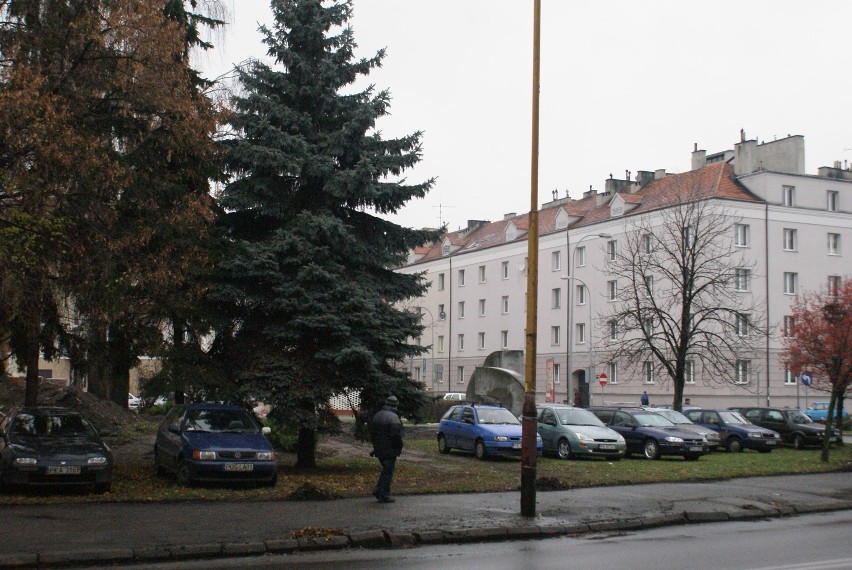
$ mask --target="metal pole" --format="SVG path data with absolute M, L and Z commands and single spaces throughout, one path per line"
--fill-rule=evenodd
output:
M 522 416 L 521 499 L 521 516 L 534 517 L 536 513 L 536 491 L 535 487 L 537 451 L 536 447 L 537 433 L 537 423 L 535 401 L 536 389 L 537 294 L 538 276 L 538 164 L 539 142 L 539 94 L 540 72 L 540 26 L 541 0 L 534 0 L 532 116 L 531 166 L 530 212 L 529 217 L 528 242 L 527 309 L 526 330 L 525 395 Z
M 430 317 L 431 339 L 430 354 L 431 368 L 430 372 L 431 376 L 431 384 L 433 393 L 435 390 L 434 359 L 435 359 L 434 332 L 434 318 L 431 312 L 428 308 L 421 306 L 415 308 L 419 310 L 426 311 Z

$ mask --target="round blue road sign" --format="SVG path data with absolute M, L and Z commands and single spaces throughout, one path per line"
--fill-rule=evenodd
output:
M 807 372 L 803 372 L 800 377 L 801 379 L 802 384 L 806 386 L 811 386 L 813 383 L 813 377 L 811 373 Z

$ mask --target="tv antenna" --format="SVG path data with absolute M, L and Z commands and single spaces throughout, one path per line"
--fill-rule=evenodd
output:
M 439 210 L 439 227 L 442 228 L 444 227 L 443 216 L 443 209 L 448 208 L 454 208 L 454 206 L 450 206 L 439 203 L 439 205 L 435 206 L 432 207 L 434 208 L 438 208 Z

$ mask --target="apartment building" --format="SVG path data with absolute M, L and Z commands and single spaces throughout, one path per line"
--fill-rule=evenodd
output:
M 803 291 L 831 288 L 842 278 L 852 276 L 852 262 L 847 249 L 852 239 L 852 170 L 839 163 L 819 169 L 816 175 L 804 173 L 804 137 L 796 135 L 764 144 L 741 135 L 733 149 L 710 154 L 695 147 L 690 171 L 674 175 L 658 169 L 606 180 L 603 191 L 588 190 L 580 199 L 554 197 L 539 210 L 537 377 L 537 401 L 573 401 L 576 389 L 585 403 L 618 402 L 638 403 L 641 392 L 647 391 L 653 404 L 671 403 L 673 387 L 665 375 L 608 357 L 608 315 L 626 284 L 613 276 L 608 266 L 640 217 L 651 224 L 664 222 L 666 211 L 692 195 L 711 202 L 730 219 L 730 233 L 723 246 L 743 264 L 732 285 L 757 313 L 749 317 L 765 324 L 770 332 L 748 358 L 737 362 L 728 379 L 720 379 L 698 366 L 689 368 L 684 396 L 704 407 L 750 404 L 800 406 L 825 396 L 805 387 L 780 362 L 779 357 L 793 299 Z M 411 374 L 436 393 L 464 391 L 471 375 L 491 352 L 525 349 L 528 215 L 511 213 L 498 221 L 471 220 L 463 230 L 447 233 L 438 241 L 413 251 L 402 272 L 423 272 L 430 285 L 427 294 L 409 304 L 411 309 L 422 313 L 425 330 L 418 343 L 430 347 L 427 353 L 407 363 Z M 597 378 L 602 372 L 608 379 L 603 388 Z

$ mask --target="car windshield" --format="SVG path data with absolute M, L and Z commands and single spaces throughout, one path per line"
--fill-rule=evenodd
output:
M 729 424 L 747 424 L 752 423 L 745 419 L 739 412 L 725 411 L 720 411 L 719 415 L 722 421 Z
M 246 410 L 218 409 L 202 409 L 198 410 L 190 410 L 187 416 L 186 431 L 246 433 L 259 433 L 259 427 L 253 417 Z
M 806 415 L 797 410 L 793 410 L 788 412 L 788 417 L 791 421 L 795 423 L 800 424 L 814 423 L 813 420 Z
M 480 425 L 481 424 L 520 424 L 519 420 L 507 409 L 480 409 L 477 410 Z
M 16 417 L 11 428 L 12 433 L 20 435 L 60 437 L 72 437 L 89 436 L 95 434 L 94 428 L 81 416 L 76 414 L 36 414 L 20 413 Z
M 635 413 L 633 416 L 641 427 L 673 427 L 675 424 L 664 417 L 656 413 L 652 413 Z
M 559 420 L 561 424 L 565 425 L 588 426 L 592 426 L 605 427 L 605 424 L 596 416 L 587 410 L 579 408 L 573 409 L 562 409 L 558 411 Z
M 675 410 L 659 410 L 655 412 L 664 417 L 670 421 L 675 424 L 688 424 L 692 423 L 688 418 L 681 413 Z

